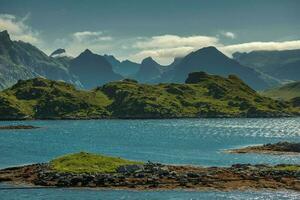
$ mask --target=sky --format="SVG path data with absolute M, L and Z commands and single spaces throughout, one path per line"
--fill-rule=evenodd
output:
M 150 56 L 160 63 L 165 64 L 171 63 L 175 57 L 181 57 L 191 52 L 206 46 L 215 46 L 225 54 L 229 56 L 235 51 L 246 52 L 257 50 L 273 50 L 300 49 L 300 0 L 205 0 L 79 0 L 0 0 L 0 30 L 7 30 L 13 40 L 22 40 L 33 44 L 48 54 L 58 48 L 65 48 L 69 55 L 76 56 L 87 48 L 98 54 L 111 54 L 121 60 L 129 59 L 138 62 L 144 58 Z

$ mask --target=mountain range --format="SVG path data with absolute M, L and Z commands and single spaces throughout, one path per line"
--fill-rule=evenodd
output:
M 77 77 L 80 82 L 84 87 L 85 88 L 93 88 L 97 86 L 99 86 L 111 81 L 119 80 L 123 79 L 123 77 L 113 71 L 112 67 L 105 57 L 103 56 L 92 53 L 90 50 L 86 49 L 85 51 L 81 53 L 78 57 L 75 58 L 70 61 L 69 71 Z
M 25 80 L 36 77 L 42 77 L 53 80 L 61 80 L 86 89 L 95 88 L 109 82 L 128 78 L 135 79 L 142 83 L 150 83 L 150 84 L 171 82 L 178 83 L 183 83 L 189 73 L 197 71 L 204 71 L 211 74 L 226 76 L 230 74 L 235 74 L 256 90 L 262 90 L 282 84 L 282 80 L 297 80 L 298 74 L 296 73 L 299 69 L 298 64 L 300 57 L 297 51 L 292 51 L 287 53 L 283 51 L 285 57 L 280 60 L 277 55 L 280 65 L 276 67 L 276 73 L 269 69 L 277 62 L 270 61 L 274 56 L 264 60 L 264 56 L 260 53 L 251 53 L 247 54 L 235 53 L 232 59 L 223 54 L 216 47 L 206 47 L 190 53 L 183 57 L 174 59 L 174 62 L 167 66 L 162 66 L 150 57 L 146 58 L 140 63 L 136 63 L 128 60 L 120 61 L 111 55 L 99 55 L 94 53 L 87 49 L 75 58 L 71 57 L 64 49 L 58 49 L 48 56 L 40 50 L 32 45 L 21 41 L 12 41 L 7 31 L 2 31 L 0 34 L 0 88 L 4 89 L 14 84 L 21 79 Z M 249 56 L 253 54 L 259 54 L 260 56 Z M 290 70 L 295 73 L 289 73 Z
M 10 86 L 15 83 L 20 79 L 28 79 L 34 77 L 41 76 L 46 77 L 50 79 L 57 80 L 63 80 L 72 83 L 75 81 L 74 77 L 70 74 L 68 70 L 68 66 L 64 63 L 52 57 L 47 56 L 47 55 L 31 44 L 20 41 L 12 41 L 7 31 L 2 31 L 0 34 L 0 84 L 1 88 L 5 88 Z
M 241 53 L 237 52 L 233 54 L 233 58 L 243 65 L 247 66 L 262 72 L 278 79 L 289 81 L 300 81 L 300 49 L 294 50 L 272 51 L 253 51 L 249 53 Z

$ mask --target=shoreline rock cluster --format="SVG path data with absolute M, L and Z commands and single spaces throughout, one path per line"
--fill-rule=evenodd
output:
M 300 154 L 300 143 L 286 142 L 277 142 L 279 143 L 269 144 L 271 143 L 258 146 L 250 146 L 243 148 L 230 150 L 227 152 L 232 153 L 254 153 L 273 154 Z
M 214 189 L 226 191 L 228 190 L 259 189 L 287 189 L 300 191 L 300 165 L 278 165 L 274 166 L 266 165 L 236 164 L 229 167 L 207 167 L 209 168 L 190 166 L 175 166 L 149 162 L 145 164 L 129 165 L 119 167 L 115 173 L 77 173 L 59 172 L 52 170 L 50 165 L 46 163 L 30 165 L 19 167 L 8 168 L 0 170 L 0 182 L 7 182 L 29 184 L 40 186 L 69 187 L 95 187 L 100 188 L 148 190 L 149 189 L 188 189 L 201 190 Z M 290 170 L 291 167 L 297 170 Z
M 22 129 L 35 129 L 40 128 L 35 126 L 29 125 L 8 125 L 6 126 L 0 126 L 0 130 L 7 130 Z

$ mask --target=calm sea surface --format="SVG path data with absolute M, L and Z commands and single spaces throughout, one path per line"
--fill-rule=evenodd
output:
M 173 120 L 101 120 L 79 121 L 30 121 L 18 122 L 14 121 L 0 122 L 0 125 L 27 124 L 40 126 L 40 129 L 26 130 L 0 130 L 0 168 L 39 162 L 45 162 L 63 154 L 81 151 L 85 151 L 123 157 L 127 159 L 175 164 L 184 164 L 208 166 L 228 166 L 235 163 L 267 163 L 271 164 L 282 163 L 300 163 L 300 156 L 283 156 L 248 154 L 226 154 L 222 150 L 257 144 L 271 143 L 281 141 L 300 141 L 300 118 L 284 118 L 280 119 L 195 119 Z M 119 190 L 118 191 L 104 190 L 58 189 L 12 190 L 2 190 L 9 185 L 1 184 L 0 189 L 0 199 L 122 199 L 223 199 L 300 199 L 300 193 L 288 191 L 266 191 L 254 192 L 250 191 L 218 192 L 211 191 L 207 192 L 167 191 L 157 191 L 143 192 Z

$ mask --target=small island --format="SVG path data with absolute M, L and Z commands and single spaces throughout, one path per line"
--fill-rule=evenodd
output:
M 271 144 L 267 144 L 256 146 L 251 146 L 243 148 L 237 149 L 228 150 L 227 152 L 232 153 L 253 153 L 272 154 L 280 154 L 278 155 L 285 154 L 299 154 L 300 156 L 300 143 L 283 142 L 279 142 L 277 143 Z
M 236 164 L 229 167 L 205 167 L 180 165 L 167 165 L 159 163 L 131 161 L 120 158 L 107 156 L 96 154 L 82 152 L 63 156 L 53 160 L 48 163 L 35 164 L 18 167 L 13 167 L 0 170 L 0 182 L 7 182 L 15 184 L 27 184 L 35 186 L 50 187 L 81 187 L 142 190 L 167 189 L 216 190 L 224 191 L 233 190 L 258 189 L 287 189 L 300 191 L 300 165 L 278 165 L 274 166 L 266 165 Z
M 7 125 L 5 126 L 0 126 L 0 130 L 7 130 L 22 129 L 35 129 L 40 128 L 35 126 L 29 125 Z

